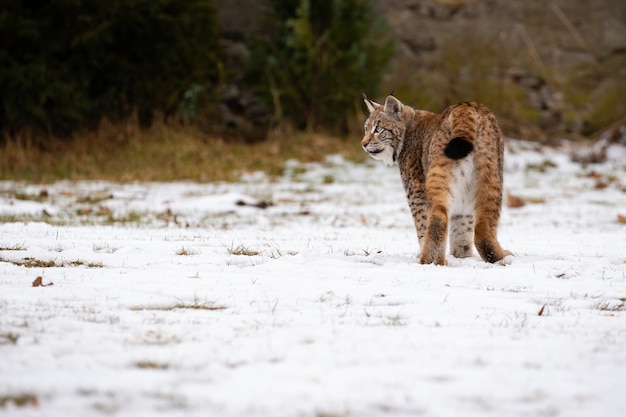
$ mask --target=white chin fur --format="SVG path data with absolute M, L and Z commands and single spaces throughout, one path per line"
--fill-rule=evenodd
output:
M 396 165 L 395 164 L 392 152 L 389 148 L 385 148 L 382 152 L 374 154 L 369 153 L 371 157 L 376 160 L 382 161 L 385 165 L 390 166 Z

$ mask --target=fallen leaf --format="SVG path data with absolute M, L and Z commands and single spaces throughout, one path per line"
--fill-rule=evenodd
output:
M 102 205 L 101 204 L 98 208 L 97 214 L 101 216 L 110 216 L 112 215 L 112 211 L 109 207 Z
M 510 208 L 519 208 L 524 206 L 525 205 L 525 201 L 521 198 L 517 196 L 507 193 L 507 206 Z
M 43 284 L 43 278 L 40 276 L 39 276 L 32 282 L 32 286 L 35 287 L 41 287 L 52 286 L 55 285 L 51 282 L 47 284 Z
M 609 184 L 606 182 L 599 179 L 596 179 L 595 185 L 595 189 L 601 190 L 607 188 Z
M 626 215 L 620 214 L 618 214 L 617 217 L 617 222 L 622 224 L 626 224 Z

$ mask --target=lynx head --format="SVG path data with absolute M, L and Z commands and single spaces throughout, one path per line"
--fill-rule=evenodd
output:
M 397 99 L 390 95 L 386 98 L 384 106 L 370 100 L 364 95 L 364 100 L 370 112 L 370 114 L 364 125 L 365 133 L 360 145 L 374 159 L 383 161 L 387 165 L 392 165 L 396 163 L 401 150 L 406 129 L 404 120 L 405 106 Z

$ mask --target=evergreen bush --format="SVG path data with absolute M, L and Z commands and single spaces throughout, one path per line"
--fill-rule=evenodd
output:
M 217 81 L 220 56 L 218 45 L 218 28 L 213 0 L 62 0 L 48 1 L 26 0 L 0 0 L 0 116 L 0 134 L 11 135 L 25 129 L 42 131 L 64 135 L 78 128 L 93 127 L 102 119 L 123 120 L 136 113 L 142 123 L 148 124 L 156 111 L 168 115 L 176 112 L 184 92 L 197 85 L 212 86 Z
M 264 12 L 259 30 L 250 36 L 250 50 L 249 69 L 247 79 L 274 109 L 275 117 L 280 120 L 287 119 L 296 127 L 309 129 L 320 128 L 336 132 L 346 131 L 355 115 L 361 107 L 363 92 L 375 96 L 383 70 L 393 54 L 393 41 L 382 18 L 376 12 L 370 0 L 270 0 Z

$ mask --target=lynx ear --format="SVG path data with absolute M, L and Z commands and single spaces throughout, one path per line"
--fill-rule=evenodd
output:
M 367 98 L 367 97 L 364 92 L 363 94 L 363 98 L 366 105 L 370 113 L 372 113 L 374 110 L 382 108 L 382 105 L 379 104 L 374 102 Z
M 384 112 L 390 117 L 399 120 L 401 119 L 403 112 L 403 104 L 398 99 L 391 95 L 389 95 L 386 99 L 384 106 Z

